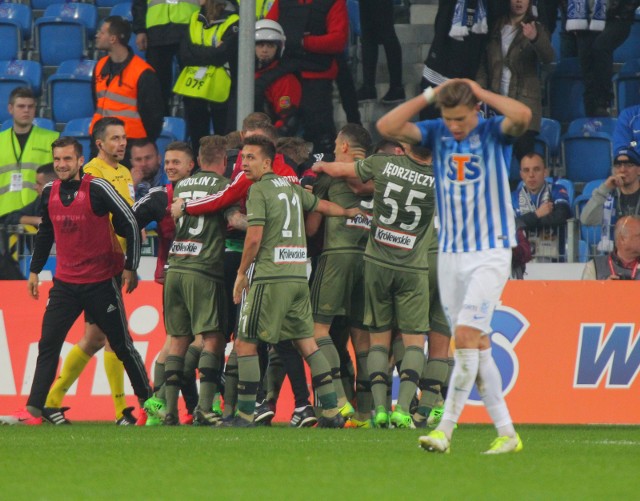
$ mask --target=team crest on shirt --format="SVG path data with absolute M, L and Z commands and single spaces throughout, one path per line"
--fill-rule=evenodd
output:
M 286 109 L 290 108 L 291 104 L 291 101 L 289 96 L 281 96 L 279 100 L 279 104 L 281 109 Z
M 449 180 L 457 184 L 468 184 L 477 182 L 484 177 L 484 171 L 481 166 L 482 161 L 480 156 L 470 153 L 451 153 L 446 159 L 446 175 Z

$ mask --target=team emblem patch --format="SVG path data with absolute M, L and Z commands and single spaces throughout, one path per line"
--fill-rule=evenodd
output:
M 279 107 L 282 109 L 287 109 L 291 107 L 291 100 L 289 96 L 281 96 L 279 100 Z

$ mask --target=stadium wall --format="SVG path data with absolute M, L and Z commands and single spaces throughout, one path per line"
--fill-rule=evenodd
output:
M 509 281 L 501 303 L 492 320 L 493 355 L 501 371 L 504 390 L 514 421 L 521 423 L 589 424 L 593 423 L 640 424 L 640 408 L 638 374 L 640 370 L 640 349 L 637 308 L 638 288 L 634 282 L 526 281 Z M 41 296 L 38 302 L 29 298 L 25 281 L 4 281 L 0 290 L 0 414 L 6 414 L 24 406 L 30 388 L 37 355 L 37 345 L 50 282 L 41 284 Z M 150 373 L 157 355 L 165 339 L 162 312 L 161 288 L 158 284 L 144 281 L 133 294 L 124 295 L 132 337 Z M 72 408 L 66 415 L 72 420 L 113 420 L 113 408 L 100 352 L 69 392 L 64 404 Z M 461 422 L 485 423 L 489 420 L 475 389 L 463 414 Z M 288 421 L 294 407 L 288 383 L 278 404 L 277 420 Z M 83 328 L 81 317 L 71 331 L 64 346 L 62 358 L 82 335 Z M 127 394 L 131 405 L 136 405 L 132 390 L 127 380 Z

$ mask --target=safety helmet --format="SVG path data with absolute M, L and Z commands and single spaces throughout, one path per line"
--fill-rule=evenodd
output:
M 278 57 L 282 57 L 284 49 L 286 38 L 284 31 L 280 24 L 274 20 L 263 19 L 256 22 L 255 29 L 255 42 L 272 42 L 278 44 Z

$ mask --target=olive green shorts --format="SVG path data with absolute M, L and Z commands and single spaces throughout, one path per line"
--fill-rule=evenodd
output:
M 429 319 L 429 276 L 427 272 L 421 273 L 401 271 L 377 265 L 369 261 L 365 261 L 365 309 L 364 324 L 368 326 L 371 332 L 382 332 L 397 327 L 400 332 L 407 334 L 424 334 L 430 330 Z
M 440 301 L 440 297 L 438 288 L 437 257 L 437 252 L 433 252 L 428 254 L 429 274 L 429 299 L 430 303 L 429 310 L 429 322 L 431 330 L 432 331 L 451 337 L 451 331 L 447 319 Z
M 204 276 L 168 270 L 164 285 L 164 317 L 167 334 L 173 336 L 189 336 L 209 332 L 224 332 L 226 327 L 227 301 L 223 283 L 209 279 Z
M 361 327 L 363 323 L 364 313 L 364 262 L 362 254 L 354 253 L 340 253 L 336 254 L 321 255 L 318 261 L 311 289 L 311 302 L 314 321 L 325 324 L 331 324 L 334 317 L 339 316 L 345 316 L 349 318 L 350 326 Z
M 284 340 L 293 340 L 313 337 L 313 321 L 309 296 L 309 288 L 307 282 L 296 282 L 284 282 L 252 283 L 240 314 L 238 332 L 239 338 L 244 341 L 253 342 L 263 341 L 273 345 Z

